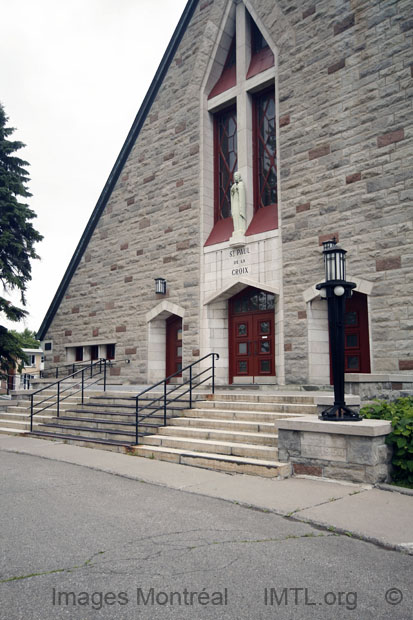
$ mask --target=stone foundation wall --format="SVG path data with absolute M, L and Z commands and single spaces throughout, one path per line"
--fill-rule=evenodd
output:
M 345 388 L 346 394 L 355 395 L 360 396 L 361 405 L 365 404 L 374 399 L 393 400 L 402 397 L 413 396 L 413 375 L 408 375 L 399 374 L 397 375 L 372 375 L 370 376 L 354 375 L 352 380 L 352 375 L 346 376 L 345 383 Z
M 282 420 L 278 424 L 278 457 L 281 462 L 291 462 L 294 475 L 308 475 L 345 480 L 355 482 L 375 483 L 389 481 L 391 468 L 391 450 L 385 443 L 385 438 L 390 430 L 390 423 L 375 420 L 347 423 L 337 422 L 311 421 L 307 418 L 302 418 L 302 425 L 298 420 L 293 423 L 294 429 L 279 428 L 287 422 Z M 376 436 L 367 434 L 373 429 L 385 433 Z

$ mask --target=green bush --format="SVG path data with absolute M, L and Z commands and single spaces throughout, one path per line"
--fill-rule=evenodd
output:
M 373 404 L 367 405 L 361 409 L 361 414 L 367 418 L 389 420 L 392 425 L 392 431 L 386 438 L 386 443 L 393 447 L 393 454 L 392 463 L 393 467 L 392 478 L 394 482 L 406 483 L 410 486 L 413 486 L 413 397 L 405 397 L 389 402 L 376 400 Z

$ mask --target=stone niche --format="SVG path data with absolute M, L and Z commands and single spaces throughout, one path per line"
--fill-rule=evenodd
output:
M 390 481 L 391 459 L 391 450 L 385 443 L 385 438 L 391 431 L 391 423 L 387 421 L 366 419 L 359 422 L 330 422 L 309 416 L 300 418 L 277 420 L 278 434 L 278 461 L 291 463 L 294 475 L 309 475 L 372 484 Z

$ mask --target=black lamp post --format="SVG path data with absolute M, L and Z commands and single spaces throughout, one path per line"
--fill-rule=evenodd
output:
M 336 421 L 358 421 L 362 420 L 359 414 L 348 408 L 345 403 L 344 392 L 344 340 L 345 336 L 344 329 L 345 300 L 351 296 L 356 284 L 346 281 L 346 251 L 337 245 L 337 241 L 334 237 L 332 240 L 323 243 L 323 249 L 325 272 L 325 282 L 316 285 L 322 298 L 327 300 L 331 358 L 334 389 L 334 405 L 328 408 L 319 416 L 321 420 Z

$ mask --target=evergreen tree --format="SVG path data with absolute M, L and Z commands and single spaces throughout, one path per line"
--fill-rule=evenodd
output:
M 25 167 L 29 164 L 13 154 L 25 145 L 21 142 L 9 140 L 9 136 L 14 132 L 14 128 L 6 127 L 7 118 L 3 107 L 0 102 L 0 281 L 6 294 L 14 290 L 20 291 L 21 306 L 26 304 L 25 293 L 28 283 L 31 279 L 31 259 L 39 258 L 35 250 L 35 243 L 43 238 L 30 222 L 37 215 L 22 201 L 31 196 L 26 186 L 30 177 Z M 19 364 L 19 358 L 25 360 L 18 338 L 4 327 L 0 325 L 0 370 L 7 374 L 10 368 Z M 15 305 L 0 294 L 0 315 L 12 321 L 18 322 L 27 315 L 27 311 Z
M 28 328 L 24 328 L 23 332 L 18 332 L 15 330 L 9 330 L 9 333 L 15 337 L 18 341 L 21 348 L 25 348 L 36 349 L 40 348 L 40 341 L 36 337 L 36 333 Z

